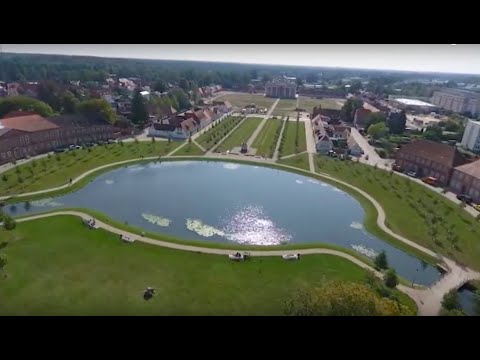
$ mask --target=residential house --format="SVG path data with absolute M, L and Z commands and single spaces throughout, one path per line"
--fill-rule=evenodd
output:
M 332 150 L 334 146 L 332 141 L 331 140 L 328 135 L 324 134 L 319 136 L 316 139 L 316 149 L 317 153 L 323 154 L 327 154 L 330 150 Z
M 358 157 L 362 155 L 363 154 L 363 150 L 362 149 L 355 140 L 353 136 L 349 136 L 347 139 L 347 144 L 350 155 Z
M 148 101 L 150 98 L 150 92 L 148 91 L 141 91 L 139 92 L 142 97 L 146 100 Z
M 413 171 L 420 177 L 425 177 L 429 176 L 437 178 L 439 182 L 444 185 L 448 184 L 454 168 L 461 165 L 465 164 L 466 160 L 456 147 L 427 140 L 421 139 L 414 139 L 411 143 L 404 145 L 396 152 L 395 157 L 396 163 L 407 171 Z
M 327 129 L 327 134 L 333 139 L 346 141 L 350 134 L 350 128 L 346 126 L 340 125 L 329 125 Z
M 231 111 L 232 111 L 233 107 L 231 103 L 228 101 L 224 101 L 214 100 L 212 103 L 213 105 L 218 107 L 218 108 L 221 113 L 227 113 Z
M 472 197 L 473 201 L 480 204 L 480 160 L 477 161 L 459 166 L 454 169 L 452 174 L 449 186 L 452 192 L 459 194 L 466 194 Z

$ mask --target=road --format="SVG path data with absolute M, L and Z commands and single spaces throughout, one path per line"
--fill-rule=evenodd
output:
M 364 155 L 362 156 L 360 162 L 372 165 L 378 164 L 376 166 L 386 168 L 385 163 L 390 161 L 381 158 L 376 152 L 374 147 L 370 145 L 366 139 L 362 136 L 356 128 L 351 127 L 351 135 L 364 152 Z M 368 160 L 366 160 L 366 156 L 368 156 Z

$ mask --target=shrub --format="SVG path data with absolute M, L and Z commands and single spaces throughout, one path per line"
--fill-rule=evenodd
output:
M 4 219 L 3 220 L 4 224 L 4 228 L 9 231 L 15 229 L 16 225 L 16 221 L 11 217 L 7 215 L 4 215 Z
M 446 294 L 444 296 L 442 300 L 442 307 L 447 310 L 461 310 L 461 305 L 459 299 L 458 293 L 455 289 L 453 290 L 452 290 Z
M 5 182 L 9 181 L 8 180 L 8 178 L 6 174 L 4 172 L 2 175 L 2 180 Z
M 387 269 L 388 267 L 388 262 L 386 253 L 383 249 L 375 258 L 374 263 L 377 269 Z
M 398 284 L 398 278 L 394 269 L 388 269 L 388 270 L 385 275 L 384 281 L 386 286 L 390 288 L 395 288 Z

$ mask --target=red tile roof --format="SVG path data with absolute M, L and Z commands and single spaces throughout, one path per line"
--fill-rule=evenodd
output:
M 8 118 L 21 116 L 36 115 L 38 115 L 34 112 L 24 111 L 11 111 L 9 112 L 2 117 L 4 118 Z
M 474 177 L 478 179 L 480 179 L 480 160 L 477 160 L 477 161 L 456 167 L 455 170 L 469 175 Z
M 29 132 L 33 132 L 38 131 L 58 128 L 59 127 L 52 122 L 46 119 L 39 115 L 29 115 L 27 116 L 20 116 L 11 118 L 1 119 L 0 123 L 3 127 L 13 129 Z
M 454 167 L 465 163 L 465 160 L 455 147 L 423 139 L 415 139 L 410 143 L 402 146 L 397 152 L 397 156 L 400 154 L 408 154 L 432 161 L 448 167 Z

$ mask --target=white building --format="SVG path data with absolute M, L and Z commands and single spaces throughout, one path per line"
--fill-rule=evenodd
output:
M 464 134 L 462 140 L 461 145 L 470 150 L 475 151 L 480 151 L 480 121 L 469 120 L 466 126 Z
M 437 106 L 420 100 L 414 99 L 401 98 L 397 98 L 390 101 L 396 106 L 396 107 L 401 109 L 408 110 L 421 111 L 430 112 L 436 109 L 438 107 Z

